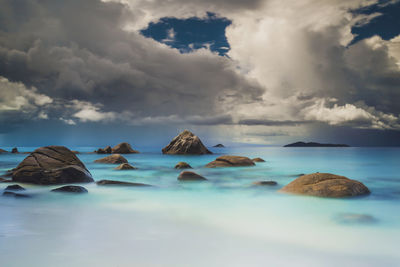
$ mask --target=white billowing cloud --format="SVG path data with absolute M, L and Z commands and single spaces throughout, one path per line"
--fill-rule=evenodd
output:
M 77 112 L 72 115 L 72 117 L 77 118 L 81 121 L 84 122 L 89 122 L 110 121 L 115 120 L 118 116 L 119 115 L 115 112 L 104 112 L 100 109 L 102 105 L 101 104 L 95 105 L 89 102 L 85 101 L 73 100 L 72 103 L 72 108 L 78 110 Z
M 66 119 L 61 117 L 59 120 L 63 122 L 68 125 L 76 125 L 76 122 L 74 120 L 70 119 Z

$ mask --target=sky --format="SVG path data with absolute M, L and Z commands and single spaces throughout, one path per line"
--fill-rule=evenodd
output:
M 34 146 L 54 144 L 74 146 L 103 146 L 129 140 L 135 147 L 164 145 L 184 128 L 193 131 L 208 145 L 222 144 L 282 145 L 297 141 L 344 143 L 354 146 L 400 146 L 400 0 L 352 0 L 155 0 L 87 1 L 36 0 L 24 1 L 0 0 L 0 146 Z

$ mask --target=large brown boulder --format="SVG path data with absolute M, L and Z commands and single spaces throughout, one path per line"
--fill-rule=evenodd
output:
M 255 158 L 253 158 L 252 161 L 255 162 L 265 162 L 265 160 L 259 157 Z
M 299 177 L 281 189 L 280 191 L 283 192 L 322 197 L 330 197 L 332 198 L 349 197 L 369 194 L 371 192 L 365 185 L 358 181 L 349 179 L 349 178 L 328 173 L 314 173 L 312 174 L 304 175 Z
M 188 163 L 184 162 L 178 162 L 175 166 L 174 168 L 177 169 L 189 169 L 187 168 L 191 169 L 192 168 Z
M 126 154 L 139 153 L 139 151 L 133 149 L 129 143 L 124 142 L 117 145 L 112 148 L 112 153 L 115 154 Z
M 204 181 L 208 180 L 204 177 L 194 172 L 188 171 L 182 171 L 178 177 L 178 180 L 181 181 Z
M 116 164 L 128 163 L 128 160 L 126 158 L 119 154 L 112 154 L 114 155 L 106 156 L 106 157 L 93 161 L 96 163 Z
M 43 147 L 37 149 L 24 159 L 12 172 L 12 180 L 16 182 L 39 184 L 57 184 L 74 183 L 93 182 L 93 179 L 90 173 L 76 155 L 67 148 L 63 146 L 49 146 Z
M 250 166 L 254 166 L 255 164 L 252 160 L 246 157 L 238 156 L 234 156 L 224 155 L 226 156 L 221 156 L 219 157 L 215 160 L 207 164 L 206 167 L 210 168 L 221 167 L 235 167 Z
M 162 149 L 162 153 L 165 154 L 212 154 L 203 144 L 199 138 L 199 137 L 195 135 L 191 132 L 187 130 L 184 130 L 184 131 L 174 138 L 167 146 Z

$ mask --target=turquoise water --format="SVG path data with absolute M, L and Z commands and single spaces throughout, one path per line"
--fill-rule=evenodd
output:
M 157 186 L 149 188 L 100 187 L 93 184 L 84 185 L 90 193 L 85 195 L 71 195 L 48 192 L 54 187 L 23 185 L 33 197 L 29 199 L 18 199 L 0 196 L 0 252 L 1 266 L 293 266 L 400 266 L 400 254 L 397 249 L 400 236 L 400 148 L 289 148 L 267 147 L 241 147 L 237 148 L 212 149 L 217 154 L 198 156 L 182 156 L 164 155 L 151 149 L 145 149 L 139 154 L 123 155 L 139 170 L 129 171 L 117 171 L 112 169 L 116 166 L 92 163 L 102 155 L 80 153 L 78 156 L 91 172 L 95 180 L 106 179 L 146 183 Z M 368 186 L 372 194 L 366 197 L 351 199 L 329 199 L 281 194 L 277 190 L 296 178 L 298 174 L 317 172 L 334 173 L 358 180 Z M 263 158 L 267 161 L 252 167 L 207 169 L 202 166 L 223 154 L 229 154 Z M 178 161 L 188 162 L 196 172 L 208 178 L 209 182 L 197 183 L 184 183 L 176 181 L 180 171 L 173 168 Z M 16 166 L 27 154 L 0 154 L 0 173 Z M 250 186 L 253 181 L 272 180 L 278 182 L 278 186 L 258 188 Z M 353 214 L 370 216 L 371 220 L 361 221 L 351 220 Z M 76 148 L 70 149 L 87 152 L 95 148 Z M 35 148 L 21 148 L 20 151 L 31 151 Z M 1 191 L 9 184 L 0 184 Z

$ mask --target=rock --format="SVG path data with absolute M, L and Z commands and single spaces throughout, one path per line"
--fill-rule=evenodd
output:
M 9 196 L 19 198 L 30 198 L 31 196 L 27 194 L 23 194 L 9 191 L 5 191 L 4 193 L 3 191 L 3 196 Z
M 358 181 L 349 179 L 347 177 L 341 176 L 336 175 L 328 173 L 314 173 L 312 174 L 304 175 L 299 177 L 281 189 L 280 191 L 290 193 L 314 196 L 323 197 L 330 197 L 332 198 L 349 197 L 370 194 L 369 189 L 365 185 Z
M 326 144 L 314 142 L 307 142 L 309 143 L 303 142 L 297 142 L 283 146 L 286 147 L 349 147 L 349 145 L 343 144 Z
M 117 168 L 116 166 L 115 170 L 134 170 L 138 169 L 132 166 L 128 163 L 124 163 L 120 164 Z
M 184 162 L 178 162 L 175 166 L 174 168 L 177 169 L 186 169 L 190 168 L 190 169 L 192 168 L 188 163 Z
M 0 153 L 7 153 L 8 151 L 1 149 L 0 148 Z
M 96 151 L 95 152 L 95 153 L 102 154 L 111 154 L 112 150 L 113 149 L 109 146 L 105 147 L 104 149 L 100 148 Z
M 18 153 L 18 149 L 15 147 L 14 147 L 11 152 L 12 153 Z
M 80 152 L 78 151 L 72 150 L 71 152 L 75 154 L 80 154 Z
M 135 187 L 148 186 L 152 186 L 148 184 L 139 183 L 127 182 L 120 181 L 108 180 L 99 180 L 101 181 L 97 181 L 96 184 L 102 186 L 128 186 Z
M 12 172 L 13 174 L 14 169 L 10 169 L 12 170 L 7 170 L 5 174 L 2 176 L 7 177 L 12 177 Z
M 124 154 L 139 153 L 139 151 L 132 149 L 131 145 L 128 143 L 124 142 L 117 145 L 112 148 L 112 153 L 115 154 Z
M 265 160 L 261 158 L 257 157 L 258 158 L 253 158 L 252 161 L 255 162 L 265 162 Z
M 114 155 L 106 156 L 106 157 L 93 161 L 96 163 L 116 164 L 128 163 L 127 159 L 121 155 L 119 154 L 112 154 Z
M 233 167 L 250 166 L 254 166 L 255 164 L 252 160 L 246 157 L 238 156 L 231 156 L 227 155 L 225 156 L 221 156 L 219 157 L 215 160 L 211 162 L 206 165 L 207 168 L 222 167 Z
M 200 175 L 190 171 L 182 171 L 178 177 L 178 180 L 181 181 L 204 181 L 208 180 L 204 177 Z
M 15 184 L 16 185 L 10 185 L 5 188 L 6 191 L 22 191 L 26 189 L 24 188 L 19 185 Z
M 225 146 L 222 144 L 218 144 L 212 147 L 220 148 L 224 148 Z
M 48 185 L 53 184 L 78 183 L 93 182 L 93 179 L 90 173 L 76 155 L 67 148 L 63 146 L 48 146 L 46 147 L 42 147 L 37 149 L 24 159 L 13 171 L 12 176 L 12 181 L 17 182 Z
M 51 190 L 53 192 L 57 192 L 74 193 L 88 193 L 87 189 L 81 186 L 67 185 L 68 186 L 64 186 Z
M 184 130 L 184 131 L 174 138 L 167 146 L 162 149 L 162 153 L 165 154 L 199 154 L 197 155 L 204 154 L 212 154 L 203 144 L 199 138 L 188 130 Z
M 359 224 L 366 224 L 375 223 L 379 221 L 374 217 L 370 215 L 366 214 L 347 213 L 343 213 L 336 216 L 335 220 L 339 222 L 339 223 L 350 224 L 354 224 L 352 223 Z
M 257 186 L 273 186 L 277 185 L 277 182 L 275 181 L 255 181 L 257 182 L 253 182 L 252 185 Z

